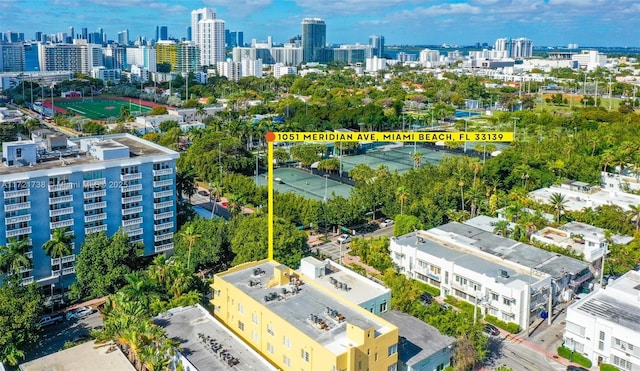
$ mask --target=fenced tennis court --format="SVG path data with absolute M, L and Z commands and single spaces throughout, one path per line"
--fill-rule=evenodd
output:
M 365 154 L 342 157 L 343 169 L 349 171 L 358 164 L 365 164 L 374 169 L 381 165 L 387 166 L 391 172 L 396 170 L 400 173 L 404 172 L 414 167 L 414 162 L 412 155 L 416 149 L 422 154 L 421 166 L 428 163 L 433 164 L 437 164 L 445 155 L 450 156 L 455 156 L 457 155 L 434 149 L 424 148 L 420 145 L 414 148 L 414 144 L 407 144 L 403 147 L 397 146 L 387 146 L 369 150 Z
M 274 189 L 282 193 L 292 192 L 310 198 L 323 201 L 325 194 L 325 187 L 326 185 L 327 198 L 330 199 L 334 193 L 339 196 L 349 197 L 352 186 L 340 183 L 333 180 L 315 175 L 303 170 L 292 168 L 278 168 L 274 170 Z M 258 185 L 267 185 L 266 174 L 262 174 L 258 179 Z
M 136 103 L 136 99 L 126 100 L 105 99 L 93 98 L 87 98 L 85 99 L 61 100 L 54 103 L 56 107 L 63 108 L 68 112 L 73 113 L 95 120 L 105 120 L 110 117 L 116 117 L 120 116 L 122 107 L 127 107 L 132 115 L 139 113 L 144 114 L 150 112 L 151 108 L 141 104 Z

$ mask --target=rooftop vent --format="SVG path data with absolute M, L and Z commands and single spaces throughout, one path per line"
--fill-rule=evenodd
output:
M 502 278 L 509 278 L 510 276 L 506 270 L 499 270 L 499 276 Z

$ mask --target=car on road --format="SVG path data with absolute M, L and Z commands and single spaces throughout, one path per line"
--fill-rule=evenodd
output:
M 348 234 L 343 234 L 338 237 L 337 242 L 341 244 L 345 244 L 350 242 L 351 240 L 351 236 Z
M 88 306 L 84 306 L 72 310 L 66 313 L 66 318 L 67 320 L 76 319 L 80 319 L 85 318 L 92 314 L 98 311 Z
M 391 219 L 386 219 L 380 223 L 380 227 L 383 228 L 390 226 L 394 224 L 394 221 Z
M 433 298 L 431 294 L 424 292 L 426 293 L 421 294 L 420 299 L 423 304 L 428 305 L 426 304 L 430 304 L 433 302 Z
M 50 315 L 46 315 L 42 317 L 41 318 L 37 324 L 41 327 L 45 327 L 47 326 L 56 324 L 61 323 L 65 320 L 62 314 L 52 314 Z
M 487 323 L 485 326 L 484 332 L 488 334 L 493 336 L 497 336 L 501 334 L 500 333 L 499 329 L 495 326 Z
M 569 371 L 588 371 L 588 369 L 583 367 L 578 366 L 569 365 L 566 370 Z

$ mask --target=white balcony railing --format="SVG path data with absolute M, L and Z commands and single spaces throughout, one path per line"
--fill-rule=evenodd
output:
M 33 276 L 29 276 L 29 277 L 22 278 L 22 285 L 26 285 L 34 282 L 34 278 Z
M 51 222 L 50 225 L 50 229 L 53 230 L 55 229 L 69 227 L 74 225 L 74 219 L 69 219 L 65 220 L 56 222 Z
M 64 208 L 63 208 L 52 210 L 49 211 L 49 216 L 52 217 L 64 215 L 72 214 L 74 209 L 72 208 L 74 207 L 66 207 Z
M 166 168 L 168 169 L 153 170 L 153 176 L 160 176 L 173 174 L 173 169 L 171 168 Z
M 125 204 L 129 203 L 140 202 L 142 201 L 142 196 L 140 195 L 136 195 L 138 196 L 134 196 L 122 198 L 122 203 Z
M 159 220 L 168 218 L 172 218 L 174 215 L 173 211 L 169 211 L 171 212 L 167 212 L 158 214 L 154 214 L 154 220 Z
M 84 199 L 88 199 L 98 197 L 102 197 L 106 196 L 106 190 L 98 190 L 96 191 L 84 192 Z
M 21 235 L 27 235 L 32 233 L 32 228 L 33 227 L 29 226 L 28 227 L 20 228 L 6 231 L 6 236 L 7 238 L 20 236 Z
M 156 242 L 172 239 L 174 235 L 171 231 L 170 233 L 166 233 L 159 235 L 154 236 L 154 241 Z
M 27 251 L 25 254 L 26 257 L 30 259 L 33 259 L 33 251 Z
M 174 244 L 172 243 L 167 243 L 169 244 L 164 244 L 159 246 L 155 246 L 155 253 L 157 253 L 173 249 L 174 248 Z
M 176 193 L 172 190 L 165 190 L 167 191 L 153 192 L 153 197 L 156 198 L 169 197 L 174 195 Z
M 126 181 L 137 180 L 142 179 L 142 173 L 131 173 L 127 174 L 121 174 L 120 177 L 121 181 Z
M 93 233 L 97 233 L 108 230 L 107 229 L 107 225 L 100 225 L 96 226 L 85 228 L 85 234 L 88 235 Z
M 31 207 L 31 203 L 29 201 L 25 202 L 12 204 L 5 204 L 4 208 L 6 213 L 7 212 L 28 209 Z
M 71 202 L 73 201 L 73 195 L 64 195 L 66 196 L 54 197 L 49 199 L 49 204 L 51 205 L 60 203 Z
M 62 275 L 75 274 L 75 267 L 70 267 L 62 269 Z
M 154 231 L 158 231 L 168 229 L 170 229 L 174 227 L 174 223 L 172 222 L 167 222 L 169 223 L 157 224 L 159 225 L 154 225 Z
M 142 228 L 135 228 L 127 230 L 126 231 L 128 237 L 132 237 L 141 235 L 144 233 L 144 229 Z
M 31 214 L 25 214 L 27 215 L 23 215 L 12 217 L 10 217 L 6 218 L 5 223 L 5 225 L 9 225 L 17 223 L 26 222 L 31 221 Z
M 142 190 L 142 184 L 132 184 L 134 185 L 122 186 L 121 188 L 121 192 L 124 193 L 129 192 L 138 191 Z
M 156 181 L 153 182 L 153 187 L 161 187 L 168 186 L 173 184 L 173 180 L 169 179 L 168 180 L 164 180 Z
M 106 178 L 97 178 L 99 179 L 88 180 L 84 180 L 83 183 L 83 187 L 87 187 L 104 186 L 106 185 Z
M 98 209 L 106 208 L 106 204 L 107 205 L 105 201 L 100 201 L 102 202 L 88 203 L 84 205 L 84 210 L 87 211 Z
M 64 183 L 61 183 L 53 185 L 50 184 L 48 187 L 49 192 L 55 192 L 59 191 L 70 190 L 74 187 L 74 183 L 68 182 Z
M 144 221 L 143 220 L 142 218 L 133 218 L 135 219 L 123 220 L 122 222 L 122 226 L 126 226 L 125 227 L 134 225 L 139 224 L 140 224 Z
M 89 223 L 101 220 L 103 220 L 107 219 L 107 214 L 105 213 L 102 213 L 98 214 L 86 216 L 85 217 L 84 219 L 85 223 Z
M 124 216 L 133 214 L 137 213 L 141 213 L 143 211 L 143 207 L 141 206 L 135 206 L 137 207 L 125 208 L 127 209 L 122 209 L 122 215 Z
M 23 190 L 8 191 L 4 191 L 4 197 L 5 199 L 18 197 L 29 196 L 30 196 L 30 189 L 21 189 Z
M 72 262 L 76 260 L 76 258 L 75 254 L 70 254 L 72 255 L 64 256 L 61 259 L 61 263 L 63 263 Z
M 62 274 L 61 273 L 60 269 L 56 270 L 52 270 L 52 277 L 58 277 Z
M 166 201 L 162 202 L 159 202 L 154 204 L 154 210 L 160 209 L 163 208 L 172 207 L 174 203 L 172 202 L 174 201 Z

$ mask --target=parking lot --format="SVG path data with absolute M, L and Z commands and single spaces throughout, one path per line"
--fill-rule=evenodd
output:
M 313 249 L 318 249 L 319 252 L 325 255 L 330 257 L 330 259 L 339 263 L 341 254 L 348 253 L 350 250 L 350 242 L 341 244 L 337 241 L 340 235 L 330 237 L 330 242 L 319 245 Z M 389 225 L 385 227 L 377 229 L 372 232 L 361 234 L 352 235 L 351 238 L 358 237 L 378 237 L 384 235 L 389 236 L 389 237 L 393 236 L 393 225 Z

